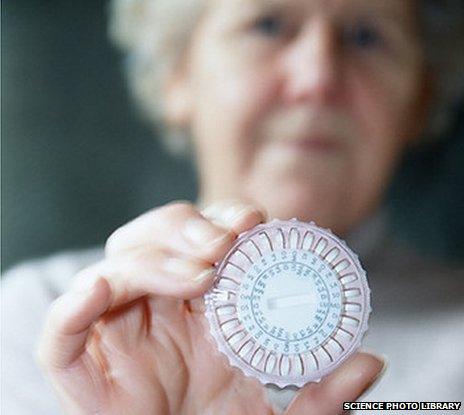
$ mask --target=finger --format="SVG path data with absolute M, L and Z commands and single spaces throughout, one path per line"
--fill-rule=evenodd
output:
M 67 292 L 52 303 L 39 344 L 37 354 L 37 362 L 47 371 L 67 368 L 81 356 L 85 349 L 85 345 L 92 323 L 100 317 L 108 308 L 111 300 L 111 291 L 109 285 L 104 279 L 100 278 L 92 285 L 84 289 Z
M 236 215 L 231 214 L 233 209 L 229 206 L 229 214 L 227 224 L 218 222 L 214 223 L 197 210 L 192 204 L 183 202 L 175 202 L 149 212 L 120 228 L 111 235 L 106 244 L 106 252 L 109 257 L 144 245 L 153 245 L 180 252 L 186 255 L 214 263 L 220 259 L 231 247 L 238 233 L 259 223 L 262 219 L 262 214 L 257 213 L 256 209 L 243 209 L 243 205 L 236 207 Z
M 114 256 L 126 251 L 149 245 L 155 246 L 177 251 L 186 255 L 195 257 L 213 263 L 226 253 L 235 238 L 234 234 L 230 231 L 212 223 L 203 217 L 200 213 L 192 204 L 183 202 L 175 202 L 153 210 L 146 213 L 118 229 L 109 237 L 105 249 L 107 256 Z
M 71 289 L 53 303 L 46 322 L 43 338 L 39 347 L 38 360 L 42 366 L 50 368 L 65 368 L 77 359 L 83 351 L 91 324 L 99 319 L 105 312 L 132 301 L 145 295 L 160 295 L 186 299 L 198 297 L 208 289 L 212 282 L 214 271 L 208 264 L 162 252 L 149 252 L 145 249 L 136 251 L 118 260 L 105 260 L 80 272 L 74 279 Z
M 110 308 L 117 307 L 137 299 L 145 295 L 173 297 L 179 299 L 191 299 L 201 296 L 212 284 L 216 269 L 206 262 L 192 258 L 183 256 L 175 252 L 147 247 L 135 249 L 120 256 L 106 259 L 78 273 L 75 277 L 71 288 L 80 290 L 84 287 L 91 285 L 100 277 L 104 277 L 110 285 L 112 297 Z
M 346 362 L 339 368 L 324 379 L 319 383 L 313 383 L 306 386 L 299 392 L 290 405 L 286 413 L 288 415 L 316 414 L 319 415 L 332 415 L 344 413 L 343 402 L 348 402 L 357 400 L 383 373 L 386 366 L 385 359 L 376 356 L 365 352 L 360 352 Z
M 237 235 L 253 227 L 258 224 L 267 220 L 267 214 L 263 207 L 262 207 L 234 199 L 225 199 L 208 206 L 204 208 L 201 212 L 204 216 L 220 226 L 231 230 Z

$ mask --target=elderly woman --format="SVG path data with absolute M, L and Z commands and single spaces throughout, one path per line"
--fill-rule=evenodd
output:
M 335 414 L 343 412 L 342 402 L 358 400 L 368 388 L 370 400 L 411 401 L 458 401 L 464 398 L 464 354 L 458 352 L 464 342 L 463 268 L 449 268 L 406 247 L 387 233 L 381 201 L 403 151 L 419 138 L 442 132 L 447 108 L 460 91 L 456 83 L 456 67 L 444 65 L 443 38 L 457 39 L 452 27 L 462 24 L 462 3 L 403 0 L 225 0 L 205 1 L 114 0 L 111 29 L 114 38 L 129 52 L 128 73 L 131 86 L 146 115 L 166 125 L 165 141 L 169 148 L 195 157 L 201 185 L 197 203 L 176 202 L 154 209 L 113 232 L 103 251 L 60 256 L 42 263 L 16 268 L 14 281 L 27 275 L 30 293 L 16 293 L 28 299 L 30 310 L 25 323 L 36 328 L 42 322 L 39 310 L 65 291 L 50 307 L 38 348 L 38 359 L 66 414 L 274 414 L 285 408 L 288 414 Z M 366 267 L 373 294 L 373 314 L 365 344 L 388 359 L 390 365 L 374 389 L 369 388 L 384 372 L 385 359 L 362 351 L 318 384 L 310 384 L 298 391 L 267 388 L 228 366 L 209 339 L 202 296 L 212 284 L 215 263 L 229 250 L 238 234 L 273 217 L 311 220 L 347 239 Z M 46 387 L 33 381 L 39 375 L 26 364 L 21 374 L 35 390 L 7 392 L 11 413 L 59 413 Z M 437 32 L 430 18 L 439 14 L 449 25 Z M 21 395 L 39 394 L 34 404 L 20 403 Z M 72 282 L 65 277 L 76 272 Z

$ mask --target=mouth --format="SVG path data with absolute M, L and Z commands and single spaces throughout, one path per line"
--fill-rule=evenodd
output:
M 329 154 L 337 151 L 340 149 L 341 145 L 339 141 L 332 137 L 322 136 L 313 136 L 305 138 L 301 139 L 287 139 L 279 140 L 278 142 L 280 145 L 292 150 L 300 152 L 309 153 Z

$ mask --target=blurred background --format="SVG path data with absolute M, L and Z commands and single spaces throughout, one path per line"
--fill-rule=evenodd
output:
M 125 87 L 121 57 L 107 40 L 107 2 L 92 0 L 7 0 L 2 3 L 2 264 L 2 271 L 20 261 L 62 250 L 102 244 L 112 230 L 148 209 L 175 199 L 195 200 L 197 185 L 193 167 L 189 161 L 175 159 L 167 154 L 156 138 L 157 131 L 139 119 Z M 393 214 L 391 227 L 424 252 L 458 261 L 464 260 L 464 101 L 455 107 L 456 120 L 451 133 L 440 142 L 407 155 L 407 167 L 401 168 L 391 188 L 387 203 Z

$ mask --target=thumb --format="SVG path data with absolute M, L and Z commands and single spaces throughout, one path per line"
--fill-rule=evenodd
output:
M 303 414 L 332 415 L 344 413 L 343 402 L 355 401 L 380 378 L 384 372 L 386 367 L 386 363 L 385 359 L 366 352 L 360 352 L 346 362 L 339 368 L 324 379 L 319 383 L 312 383 L 304 387 L 297 395 L 291 403 L 285 415 L 299 415 Z
M 111 299 L 111 290 L 107 281 L 101 277 L 95 282 L 84 290 L 70 290 L 55 301 L 50 308 L 39 343 L 36 358 L 37 364 L 46 371 L 59 371 L 67 368 L 80 358 L 85 351 L 85 346 L 92 324 L 108 309 Z

